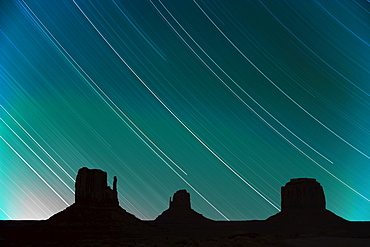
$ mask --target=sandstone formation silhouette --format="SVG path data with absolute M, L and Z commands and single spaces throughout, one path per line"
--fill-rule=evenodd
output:
M 112 188 L 107 185 L 107 173 L 101 170 L 83 167 L 78 172 L 75 185 L 75 203 L 46 220 L 32 222 L 0 221 L 0 246 L 127 246 L 303 246 L 343 246 L 337 243 L 343 243 L 347 246 L 370 246 L 370 222 L 350 222 L 343 219 L 326 209 L 326 202 L 323 187 L 313 178 L 299 178 L 291 179 L 286 185 L 281 188 L 281 211 L 266 220 L 232 221 L 214 221 L 207 218 L 192 209 L 190 194 L 184 189 L 177 191 L 169 201 L 169 208 L 152 221 L 142 221 L 119 206 L 117 186 L 118 179 L 114 176 Z
M 114 177 L 112 190 L 107 184 L 107 173 L 98 169 L 90 169 L 83 167 L 78 172 L 75 185 L 75 203 L 64 210 L 47 219 L 47 224 L 56 226 L 67 225 L 70 227 L 74 226 L 77 231 L 79 226 L 81 230 L 91 229 L 93 231 L 97 230 L 112 231 L 116 231 L 118 230 L 131 233 L 140 233 L 143 229 L 141 228 L 146 228 L 146 224 L 119 206 L 117 187 L 117 178 Z
M 113 181 L 113 190 L 107 184 L 107 173 L 101 170 L 83 167 L 78 172 L 76 179 L 75 187 L 76 191 L 75 196 L 75 203 L 58 213 L 52 216 L 47 220 L 41 221 L 17 231 L 12 232 L 8 237 L 6 241 L 15 243 L 10 246 L 22 246 L 28 243 L 33 243 L 33 246 L 67 246 L 63 243 L 68 243 L 68 246 L 78 246 L 86 241 L 90 242 L 102 241 L 108 242 L 118 237 L 131 241 L 145 239 L 151 234 L 153 234 L 153 227 L 146 222 L 140 220 L 119 206 L 117 193 L 117 178 L 115 177 Z M 22 238 L 17 238 L 18 235 L 22 235 Z M 97 244 L 93 246 L 98 246 L 101 244 Z
M 170 200 L 169 204 L 169 208 L 156 218 L 154 222 L 158 224 L 204 224 L 212 221 L 210 219 L 206 218 L 201 214 L 195 211 L 191 207 L 190 194 L 184 189 L 176 192 Z
M 309 178 L 297 178 L 295 179 L 291 179 L 286 185 L 281 188 L 281 211 L 275 215 L 270 217 L 267 221 L 271 223 L 278 223 L 285 227 L 289 227 L 290 226 L 296 228 L 296 231 L 314 230 L 317 228 L 321 228 L 328 227 L 334 224 L 343 224 L 347 221 L 326 209 L 326 201 L 323 188 L 315 179 Z
M 117 177 L 114 177 L 113 184 L 113 190 L 107 184 L 107 173 L 101 170 L 97 169 L 89 169 L 84 167 L 79 170 L 76 178 L 75 189 L 75 204 L 107 204 L 118 205 L 117 181 Z
M 326 203 L 324 192 L 322 187 L 315 179 L 307 178 L 298 178 L 296 179 L 291 179 L 286 185 L 281 188 L 281 210 L 283 211 L 295 209 L 325 209 Z

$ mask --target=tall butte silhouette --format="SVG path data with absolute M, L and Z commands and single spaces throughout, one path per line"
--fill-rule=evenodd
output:
M 12 246 L 21 246 L 25 243 L 35 243 L 35 246 L 64 246 L 64 242 L 69 244 L 78 243 L 74 246 L 78 246 L 85 241 L 96 242 L 103 241 L 111 241 L 111 239 L 123 238 L 129 241 L 142 241 L 149 238 L 151 235 L 156 233 L 156 229 L 147 222 L 142 221 L 119 206 L 117 187 L 117 178 L 114 177 L 112 189 L 107 184 L 107 173 L 101 170 L 83 167 L 78 172 L 75 185 L 75 203 L 58 213 L 52 216 L 48 220 L 40 221 L 35 224 L 9 235 L 6 242 L 16 243 Z M 21 233 L 23 238 L 16 237 Z
M 68 229 L 75 228 L 75 230 L 92 231 L 122 231 L 129 234 L 138 234 L 143 231 L 147 231 L 149 226 L 119 206 L 117 187 L 117 178 L 114 177 L 112 189 L 107 184 L 107 173 L 101 170 L 95 169 L 90 169 L 83 167 L 78 172 L 75 185 L 75 203 L 68 207 L 64 210 L 54 215 L 47 220 L 48 226 L 68 226 Z

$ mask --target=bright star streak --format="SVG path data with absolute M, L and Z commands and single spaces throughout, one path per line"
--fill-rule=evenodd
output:
M 368 96 L 370 96 L 370 94 L 358 86 L 353 82 L 341 73 L 322 58 L 315 52 L 310 48 L 300 39 L 278 18 L 277 17 L 263 2 L 259 0 L 259 1 L 264 8 L 287 30 L 296 40 L 312 53 L 316 57 L 322 62 L 324 63 L 334 71 L 340 76 L 352 85 Z M 281 90 L 277 87 L 279 90 L 280 92 Z M 284 95 L 286 94 L 282 92 Z M 289 98 L 287 95 L 286 96 Z
M 323 185 L 327 198 L 327 209 L 347 220 L 361 221 L 370 219 L 369 183 L 370 160 L 323 127 L 282 93 L 239 53 L 211 22 L 193 1 L 150 0 L 144 1 L 99 0 L 95 1 L 72 0 L 67 1 L 17 0 L 3 5 L 3 15 L 0 19 L 2 45 L 0 68 L 0 103 L 45 150 L 75 179 L 76 172 L 84 165 L 101 169 L 119 178 L 119 204 L 130 213 L 143 220 L 153 220 L 168 207 L 168 199 L 176 190 L 185 189 L 190 191 L 193 209 L 212 220 L 227 220 L 195 192 L 193 187 L 230 220 L 264 220 L 278 211 L 247 185 L 219 160 L 170 113 L 168 108 L 213 152 L 266 198 L 280 208 L 280 187 L 293 178 L 314 178 Z M 366 1 L 294 1 L 196 1 L 218 27 L 260 70 L 289 96 L 320 121 L 366 155 L 370 156 L 368 117 L 370 113 L 369 89 L 369 47 L 347 30 L 342 24 L 369 43 L 368 6 Z M 67 207 L 4 142 L 0 139 L 0 193 L 4 198 L 0 203 L 0 207 L 14 219 L 45 219 Z M 73 203 L 73 195 L 34 153 L 40 157 L 74 191 L 73 182 L 33 141 L 0 106 L 0 134 L 69 204 Z M 106 41 L 110 44 L 140 78 L 163 103 L 154 96 L 119 58 Z M 82 14 L 81 9 L 104 37 L 105 41 Z M 186 171 L 186 175 L 165 156 L 169 157 Z M 0 218 L 9 219 L 0 209 Z
M 53 192 L 68 206 L 70 206 L 69 205 L 47 182 L 42 177 L 34 168 L 30 165 L 29 164 L 13 147 L 1 136 L 0 137 L 7 145 L 22 161 L 38 176 Z
M 326 160 L 332 164 L 334 163 L 312 147 L 293 132 L 283 124 L 277 119 L 268 111 L 251 96 L 232 78 L 207 54 L 204 50 L 193 38 L 183 27 L 161 1 L 159 0 L 159 2 L 173 19 L 187 35 L 197 46 L 223 73 L 225 75 L 246 95 L 265 112 L 272 118 L 280 125 L 295 137 L 312 150 Z M 153 3 L 151 0 L 150 1 L 151 3 L 166 22 L 171 28 L 180 38 L 186 45 L 197 57 L 225 86 L 245 105 L 266 124 L 279 135 L 290 144 L 299 151 L 303 153 L 303 151 L 301 150 L 290 141 L 270 124 L 250 106 L 232 89 L 225 83 L 193 49 L 169 22 L 160 11 Z
M 24 1 L 23 2 L 32 14 L 38 21 L 38 22 L 35 21 L 36 24 L 40 23 L 44 27 L 39 29 L 44 32 L 47 37 L 48 37 L 61 53 L 67 60 L 76 70 L 88 84 L 97 94 L 108 106 L 133 132 L 135 135 L 159 157 L 160 157 L 158 153 L 157 154 L 143 138 L 122 118 L 118 112 L 122 114 L 150 143 L 184 174 L 187 175 L 187 173 L 167 155 L 138 127 L 111 99 L 97 84 L 83 69 L 58 41 L 51 33 L 41 21 L 33 12 Z M 114 107 L 114 108 L 106 101 L 108 100 Z M 82 71 L 84 75 L 79 72 Z M 74 66 L 77 65 L 78 69 Z M 89 80 L 84 77 L 86 76 Z M 62 48 L 63 52 L 60 50 Z M 72 59 L 73 63 L 70 61 Z M 94 86 L 91 85 L 92 82 Z
M 323 127 L 338 138 L 358 152 L 370 160 L 370 156 L 367 155 L 347 141 L 335 132 L 328 127 L 323 123 L 315 117 L 300 105 L 286 93 L 277 85 L 264 73 L 239 49 L 224 33 L 214 22 L 201 7 L 195 0 L 193 0 L 193 1 L 207 18 L 216 28 L 226 39 L 250 64 L 262 75 L 276 88 L 285 96 L 298 107 Z
M 167 110 L 181 125 L 199 141 L 206 149 L 210 152 L 223 164 L 233 173 L 247 185 L 260 196 L 272 206 L 276 209 L 280 211 L 280 209 L 256 189 L 242 177 L 232 168 L 218 155 L 203 141 L 192 131 L 171 111 L 167 105 L 163 103 L 163 102 L 146 84 L 117 52 L 101 33 L 91 21 L 75 1 L 73 0 L 74 3 L 89 22 L 98 33 L 108 45 L 120 59 L 135 76 L 148 90 Z
M 305 156 L 315 164 L 341 183 L 366 200 L 369 201 L 369 199 L 354 189 L 332 173 L 325 168 L 299 148 L 278 131 L 261 116 L 251 107 L 220 78 L 204 61 L 192 48 L 177 31 L 168 21 L 154 4 L 151 0 L 150 1 L 151 3 L 166 22 L 171 28 L 197 57 L 225 86 L 242 102 L 256 115 L 265 123 L 285 140 Z M 177 20 L 167 9 L 160 0 L 158 0 L 164 8 L 175 21 L 188 36 L 213 63 L 231 80 L 251 99 L 259 106 L 269 115 L 280 124 L 293 135 L 300 140 L 314 151 L 324 158 L 332 164 L 334 163 L 331 161 L 307 144 L 292 132 L 282 124 L 266 110 L 238 85 L 227 73 L 222 70 L 218 65 L 201 47 L 182 26 Z
M 63 168 L 46 150 L 29 134 L 26 130 L 11 114 L 1 105 L 0 106 L 12 119 L 24 132 L 28 135 L 41 150 L 57 165 L 74 183 L 75 181 Z
M 116 5 L 116 6 L 119 10 L 125 17 L 135 29 L 148 44 L 154 49 L 156 53 L 166 61 L 168 60 L 165 57 L 151 41 L 149 40 L 148 39 L 137 27 L 131 20 L 118 5 L 114 0 L 111 1 Z
M 109 107 L 118 115 L 120 119 L 124 121 L 129 128 L 150 148 L 174 173 L 179 177 L 194 191 L 205 201 L 214 209 L 224 218 L 227 220 L 230 220 L 219 210 L 210 202 L 197 190 L 187 181 L 177 172 L 151 147 L 133 130 L 131 126 L 129 126 L 119 114 L 108 104 Z M 37 19 L 45 29 L 51 36 L 59 45 L 63 50 L 81 70 L 94 84 L 96 87 L 97 85 L 96 84 L 75 61 L 52 35 L 46 28 L 39 19 L 35 16 Z M 102 90 L 100 90 L 102 94 L 108 98 L 108 99 L 120 112 L 122 114 L 143 134 L 143 133 L 115 104 L 110 99 Z M 103 99 L 104 99 L 100 94 L 98 95 Z M 34 15 L 31 9 L 29 9 L 32 13 Z M 182 171 L 183 172 L 181 168 L 177 167 Z M 27 8 L 30 8 L 27 6 L 26 4 Z M 85 77 L 83 77 L 86 81 Z M 94 89 L 96 92 L 95 88 Z M 104 101 L 107 103 L 105 100 Z
M 188 47 L 203 63 L 228 89 L 256 115 L 272 129 L 278 134 L 285 140 L 300 152 L 315 164 L 341 183 L 363 198 L 369 201 L 369 199 L 354 189 L 332 173 L 325 168 L 316 161 L 295 145 L 278 131 L 262 117 L 252 108 L 241 99 L 239 95 L 238 95 L 218 76 L 200 57 L 182 37 L 173 27 L 162 14 L 152 2 L 150 1 L 155 8 L 156 8 L 159 13 L 172 29 L 181 39 Z M 279 123 L 281 123 L 276 119 L 266 110 L 261 106 L 250 96 L 227 74 L 211 59 L 208 55 L 197 43 L 187 32 L 178 22 L 160 1 L 159 1 L 176 22 L 183 30 L 192 40 L 207 56 L 214 64 L 238 86 L 250 98 L 275 120 Z M 312 148 L 307 144 L 308 148 L 309 147 L 328 161 L 333 164 L 329 159 L 322 155 Z M 304 143 L 306 143 L 288 129 L 286 129 Z M 281 124 L 284 128 L 286 127 Z
M 360 40 L 368 46 L 370 46 L 370 44 L 363 39 L 355 33 L 349 28 L 346 26 L 340 21 L 332 14 L 323 6 L 318 2 L 315 0 L 316 3 L 327 13 L 334 19 L 342 26 L 348 31 L 351 33 Z
M 48 168 L 67 188 L 74 194 L 75 194 L 75 192 L 55 173 L 53 169 L 50 168 L 40 156 L 36 154 L 32 148 L 27 145 L 27 144 L 5 121 L 1 118 L 0 119 L 11 131 L 30 151 Z
M 10 220 L 14 220 L 13 219 L 10 215 L 9 217 L 9 213 L 8 215 L 1 207 L 0 209 Z
M 344 185 L 365 199 L 368 200 L 367 198 L 347 184 L 333 174 L 308 155 L 289 140 L 278 131 L 270 124 L 263 118 L 252 108 L 241 99 L 239 95 L 238 95 L 220 78 L 215 73 L 199 56 L 178 33 L 169 23 L 163 16 L 160 12 L 162 16 L 171 27 L 179 36 L 183 41 L 193 52 L 207 67 L 231 92 L 233 92 L 236 97 L 241 101 L 255 114 L 265 123 L 278 134 L 285 140 L 305 156 L 315 164 L 337 180 Z M 322 156 L 323 157 L 331 163 L 334 163 L 329 160 Z M 259 105 L 254 99 L 250 97 L 255 102 Z M 269 114 L 272 118 L 271 114 Z M 183 30 L 186 32 L 184 29 Z M 274 119 L 277 121 L 275 118 Z

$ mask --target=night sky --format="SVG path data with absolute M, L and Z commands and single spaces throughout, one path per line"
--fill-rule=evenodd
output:
M 16 1 L 2 0 L 0 6 L 1 50 L 0 105 L 0 219 L 45 219 L 74 203 L 74 182 L 78 169 L 84 166 L 108 171 L 109 186 L 117 175 L 120 206 L 141 219 L 154 219 L 168 207 L 170 196 L 179 189 L 186 189 L 190 194 L 193 209 L 213 220 L 243 220 L 264 219 L 280 211 L 280 188 L 292 178 L 304 177 L 315 178 L 324 188 L 328 209 L 347 220 L 370 220 L 370 3 L 365 0 L 316 1 L 302 0 L 244 0 L 97 0 L 93 1 L 73 0 Z

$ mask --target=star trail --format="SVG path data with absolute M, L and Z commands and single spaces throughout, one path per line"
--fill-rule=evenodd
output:
M 8 0 L 0 3 L 1 53 L 0 104 L 0 219 L 46 219 L 74 203 L 74 182 L 78 169 L 84 166 L 106 170 L 109 176 L 117 176 L 120 206 L 141 219 L 153 219 L 168 207 L 169 198 L 178 189 L 190 191 L 192 207 L 206 217 L 216 220 L 243 220 L 264 219 L 280 211 L 280 187 L 293 178 L 304 177 L 315 178 L 324 188 L 328 209 L 348 220 L 370 220 L 370 82 L 370 3 L 362 0 L 311 1 L 289 0 L 284 1 L 254 0 L 247 1 L 203 0 L 172 1 L 168 0 L 110 0 L 104 1 L 58 0 Z

